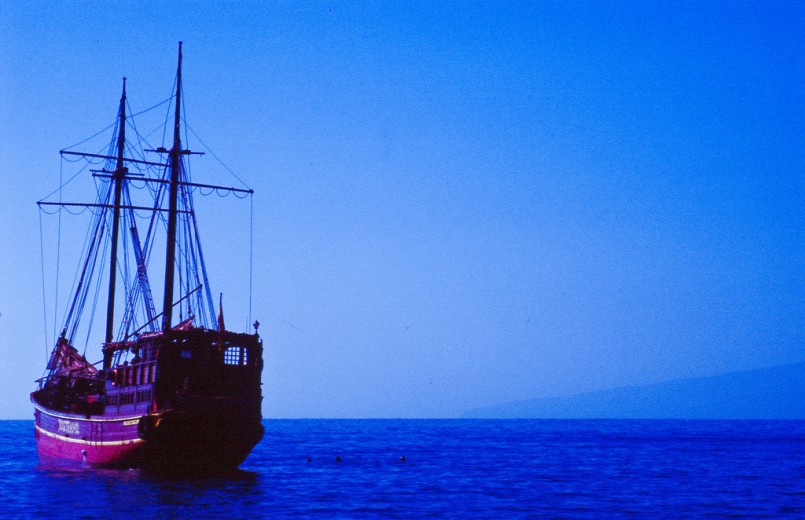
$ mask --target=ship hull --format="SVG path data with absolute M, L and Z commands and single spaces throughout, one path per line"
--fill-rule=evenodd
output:
M 215 415 L 182 411 L 170 411 L 144 417 L 140 422 L 139 431 L 145 442 L 139 458 L 140 466 L 149 470 L 178 473 L 204 473 L 236 470 L 263 436 L 264 428 L 260 422 L 248 421 L 232 416 Z
M 264 429 L 260 421 L 245 421 L 236 417 L 172 410 L 138 416 L 111 417 L 95 416 L 90 417 L 54 412 L 36 404 L 35 409 L 35 423 L 37 447 L 41 465 L 47 466 L 95 468 L 133 468 L 174 473 L 215 473 L 235 470 L 246 458 L 262 437 Z
M 134 416 L 112 417 L 89 417 L 52 411 L 35 404 L 35 424 L 37 447 L 41 464 L 48 465 L 90 467 L 137 467 L 146 441 L 138 436 L 137 427 L 141 417 Z

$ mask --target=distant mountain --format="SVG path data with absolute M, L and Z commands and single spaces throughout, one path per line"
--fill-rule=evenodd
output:
M 568 396 L 519 401 L 476 409 L 466 413 L 464 417 L 479 418 L 597 418 L 696 419 L 805 419 L 805 362 L 795 364 L 729 373 L 715 376 L 675 380 L 651 385 L 623 387 Z

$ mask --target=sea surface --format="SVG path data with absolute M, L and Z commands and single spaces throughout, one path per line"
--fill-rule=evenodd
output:
M 0 421 L 0 518 L 424 518 L 756 518 L 805 518 L 805 421 L 510 420 L 267 420 L 265 437 L 236 474 L 212 477 L 160 477 L 133 470 L 59 470 L 38 465 L 32 421 Z

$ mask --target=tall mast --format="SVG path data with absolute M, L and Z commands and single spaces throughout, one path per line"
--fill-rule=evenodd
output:
M 182 149 L 181 150 L 180 127 L 181 89 L 182 43 L 180 40 L 179 47 L 176 88 L 174 128 L 174 139 L 173 146 L 170 152 L 170 168 L 169 205 L 166 256 L 165 283 L 163 306 L 163 321 L 162 330 L 169 330 L 171 326 L 174 284 L 177 212 L 178 191 L 179 187 Z
M 117 146 L 117 158 L 116 167 L 113 175 L 114 191 L 114 202 L 111 247 L 111 255 L 108 296 L 107 316 L 105 342 L 109 343 L 113 340 L 114 320 L 115 294 L 119 225 L 121 208 L 121 196 L 123 183 L 127 169 L 124 165 L 125 129 L 126 115 L 125 111 L 126 103 L 126 78 L 124 77 L 119 113 L 119 128 Z M 106 356 L 104 362 L 104 369 L 108 368 Z

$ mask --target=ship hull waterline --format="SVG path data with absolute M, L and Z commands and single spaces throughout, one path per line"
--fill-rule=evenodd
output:
M 131 468 L 173 473 L 226 472 L 236 470 L 263 436 L 263 426 L 258 422 L 245 422 L 202 414 L 177 411 L 122 417 L 84 416 L 51 411 L 35 403 L 35 431 L 40 464 L 45 467 L 100 468 L 126 469 Z

